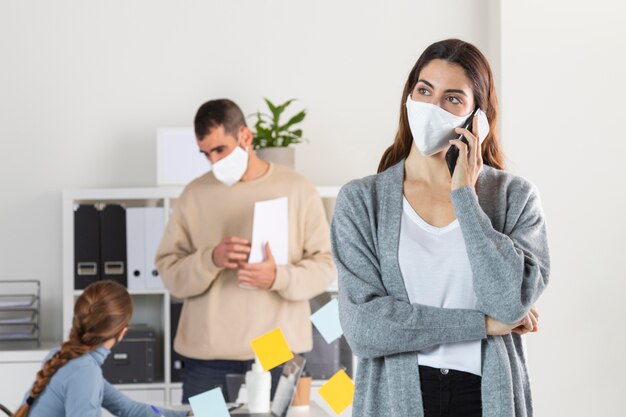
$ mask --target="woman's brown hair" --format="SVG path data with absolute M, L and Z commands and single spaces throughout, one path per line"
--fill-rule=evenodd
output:
M 409 95 L 417 83 L 421 70 L 434 59 L 440 59 L 461 66 L 472 84 L 475 102 L 486 114 L 489 121 L 490 131 L 482 144 L 482 154 L 484 164 L 500 169 L 504 169 L 504 158 L 497 132 L 498 110 L 498 104 L 492 72 L 489 63 L 482 53 L 472 44 L 456 39 L 448 39 L 430 45 L 419 58 L 411 71 L 405 84 L 401 100 L 399 126 L 393 143 L 384 153 L 379 164 L 378 171 L 379 173 L 394 165 L 408 156 L 413 142 L 413 138 L 409 127 L 405 104 Z
M 34 400 L 40 395 L 58 370 L 69 361 L 92 351 L 111 338 L 118 338 L 131 319 L 133 308 L 132 300 L 125 287 L 113 281 L 105 280 L 90 284 L 79 297 L 75 303 L 72 327 L 68 340 L 62 344 L 61 349 L 48 360 L 37 374 L 36 379 L 31 389 L 27 402 L 17 410 L 13 417 L 26 417 Z

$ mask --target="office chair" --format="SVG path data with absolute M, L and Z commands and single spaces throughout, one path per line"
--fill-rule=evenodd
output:
M 11 417 L 12 416 L 12 412 L 7 409 L 4 405 L 0 404 L 0 411 L 4 412 L 7 416 Z

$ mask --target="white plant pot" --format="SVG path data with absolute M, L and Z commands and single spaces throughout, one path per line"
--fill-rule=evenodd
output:
M 271 147 L 269 148 L 257 149 L 255 152 L 259 158 L 267 162 L 284 165 L 288 167 L 293 170 L 295 169 L 295 149 L 292 147 Z

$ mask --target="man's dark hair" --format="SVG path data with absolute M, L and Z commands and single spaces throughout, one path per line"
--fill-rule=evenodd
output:
M 247 126 L 245 122 L 245 118 L 240 108 L 232 101 L 228 99 L 211 100 L 203 104 L 198 110 L 194 120 L 195 132 L 196 138 L 200 141 L 215 128 L 220 126 L 224 126 L 225 133 L 232 135 L 236 138 L 239 130 L 242 126 Z

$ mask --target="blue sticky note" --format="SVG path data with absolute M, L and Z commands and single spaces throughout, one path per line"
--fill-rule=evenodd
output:
M 199 417 L 230 417 L 230 415 L 222 392 L 220 388 L 216 388 L 191 397 L 189 397 L 189 402 L 193 411 L 194 416 Z
M 313 314 L 310 319 L 325 340 L 329 344 L 338 338 L 343 334 L 340 323 L 339 318 L 338 302 L 337 299 L 333 299 Z

